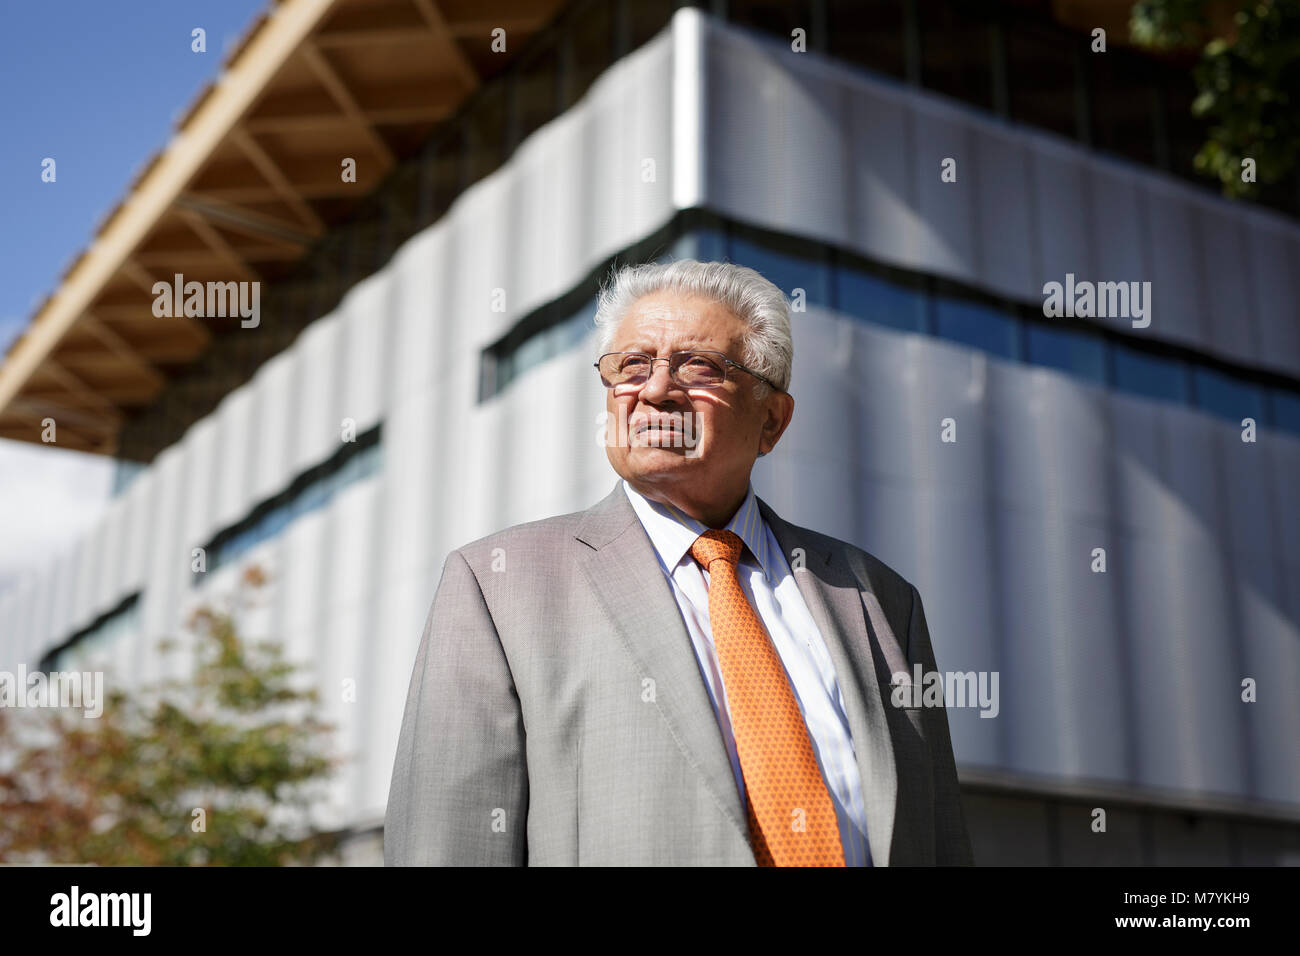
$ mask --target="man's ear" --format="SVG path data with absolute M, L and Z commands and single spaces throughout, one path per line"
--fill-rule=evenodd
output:
M 775 409 L 776 421 L 770 425 L 771 430 L 775 432 L 772 441 L 772 445 L 774 449 L 793 417 L 794 397 L 788 393 L 777 393 L 779 400 Z M 769 433 L 769 422 L 765 422 L 764 434 Z M 759 451 L 760 456 L 766 453 Z

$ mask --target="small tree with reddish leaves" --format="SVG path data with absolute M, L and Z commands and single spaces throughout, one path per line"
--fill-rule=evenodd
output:
M 309 809 L 339 761 L 326 753 L 334 727 L 317 719 L 317 691 L 295 686 L 296 667 L 285 661 L 277 642 L 248 642 L 238 634 L 237 612 L 266 580 L 256 567 L 246 570 L 240 596 L 224 608 L 202 607 L 189 622 L 196 637 L 194 667 L 188 680 L 165 679 L 129 692 L 115 688 L 104 694 L 102 714 L 96 718 L 68 708 L 11 710 L 0 706 L 0 863 L 90 863 L 106 865 L 278 865 L 314 863 L 337 851 L 337 837 L 310 824 Z M 176 645 L 165 641 L 158 646 L 162 654 L 175 653 Z

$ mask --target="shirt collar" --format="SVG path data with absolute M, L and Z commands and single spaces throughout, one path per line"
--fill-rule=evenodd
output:
M 708 529 L 706 525 L 686 514 L 676 507 L 649 499 L 639 493 L 624 478 L 622 485 L 633 507 L 665 566 L 671 572 L 688 553 L 695 540 Z M 767 528 L 759 510 L 756 496 L 751 481 L 740 506 L 725 527 L 739 536 L 770 581 L 774 570 L 768 549 Z M 741 562 L 747 558 L 742 550 Z

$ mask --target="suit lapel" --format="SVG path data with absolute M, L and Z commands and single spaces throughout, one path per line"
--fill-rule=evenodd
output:
M 655 702 L 688 763 L 700 771 L 710 791 L 747 845 L 748 833 L 741 801 L 719 726 L 679 607 L 661 570 L 652 545 L 619 481 L 607 497 L 585 512 L 574 536 L 588 546 L 579 556 L 579 566 L 641 673 L 655 681 Z
M 871 589 L 853 573 L 840 549 L 826 550 L 797 527 L 783 520 L 759 497 L 758 507 L 793 569 L 796 555 L 802 553 L 802 568 L 793 574 L 831 655 L 848 716 L 862 783 L 873 866 L 889 865 L 893 837 L 898 781 L 890 730 L 874 662 L 881 657 L 868 630 L 861 588 Z M 876 626 L 888 627 L 887 622 L 877 621 Z

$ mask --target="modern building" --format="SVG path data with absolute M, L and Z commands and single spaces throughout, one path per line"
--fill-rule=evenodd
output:
M 755 488 L 787 518 L 864 546 L 919 587 L 941 669 L 998 676 L 996 707 L 951 707 L 949 719 L 977 861 L 983 864 L 1296 864 L 1300 859 L 1300 197 L 1294 178 L 1251 203 L 1226 201 L 1194 177 L 1189 67 L 1124 47 L 1123 3 L 800 2 L 284 0 L 255 26 L 0 365 L 0 436 L 38 442 L 44 417 L 59 422 L 59 442 L 119 458 L 121 487 L 95 532 L 28 586 L 0 595 L 0 669 L 107 661 L 130 681 L 160 674 L 154 640 L 179 631 L 189 609 L 228 591 L 250 561 L 271 573 L 269 598 L 251 623 L 311 666 L 350 759 L 322 819 L 353 835 L 350 859 L 374 862 L 413 655 L 448 550 L 506 525 L 590 506 L 615 483 L 597 436 L 604 393 L 592 367 L 594 291 L 613 262 L 676 256 L 723 258 L 757 267 L 794 300 L 796 419 L 777 450 L 756 465 Z M 260 281 L 260 317 L 155 317 L 153 285 L 180 274 L 188 281 Z M 1045 315 L 1046 283 L 1137 283 L 1126 306 L 1096 317 Z M 1108 51 L 1092 52 L 1091 27 L 1109 28 Z

